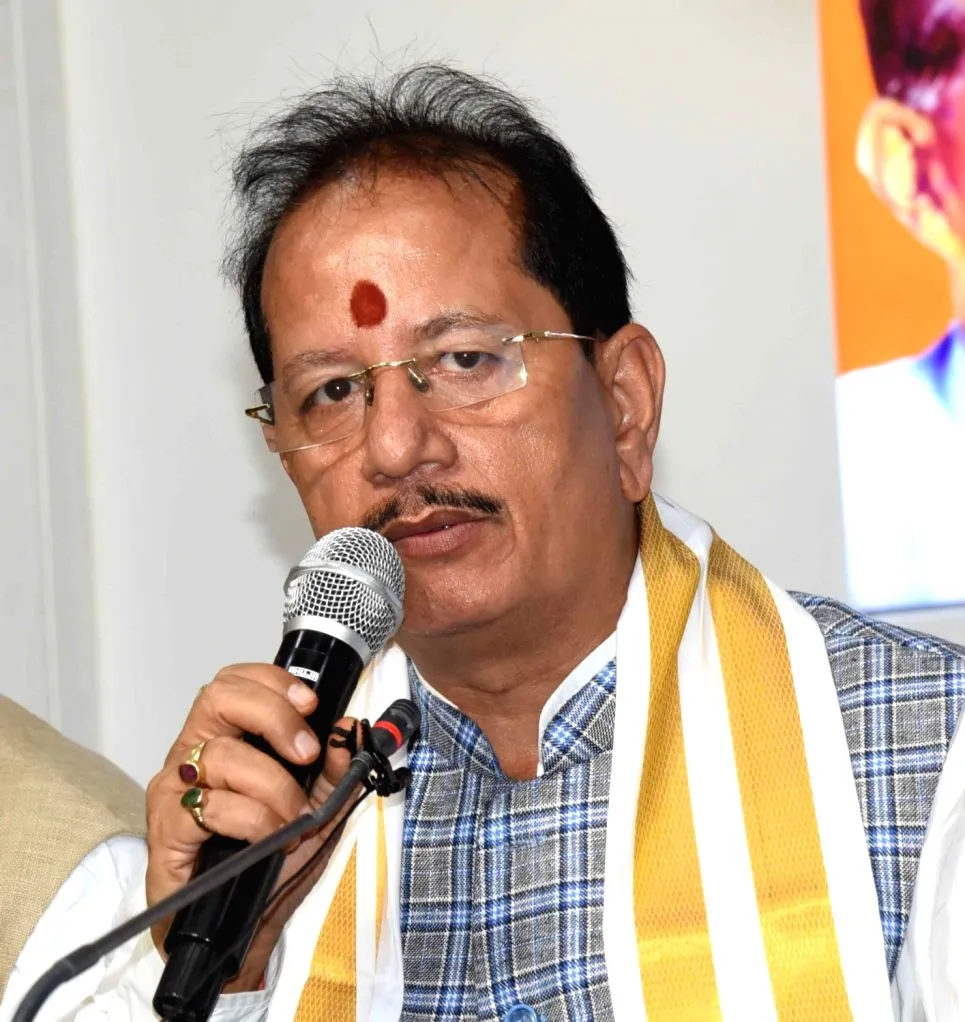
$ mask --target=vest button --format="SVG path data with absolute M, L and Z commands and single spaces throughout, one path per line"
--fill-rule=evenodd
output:
M 503 1017 L 503 1022 L 539 1022 L 539 1015 L 530 1005 L 518 1004 L 509 1008 Z

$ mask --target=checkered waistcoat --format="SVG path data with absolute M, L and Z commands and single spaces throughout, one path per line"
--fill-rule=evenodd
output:
M 618 691 L 616 664 L 612 660 L 566 703 L 547 726 L 543 739 L 545 774 L 538 782 L 505 785 L 486 737 L 472 721 L 410 679 L 423 711 L 423 732 L 409 755 L 414 777 L 407 801 L 403 838 L 402 933 L 406 969 L 404 1019 L 502 1019 L 511 1005 L 539 1003 L 553 1019 L 607 1018 L 612 1016 L 601 933 L 610 755 Z M 821 628 L 840 703 L 879 902 L 889 973 L 893 973 L 904 938 L 926 827 L 945 756 L 965 704 L 965 649 L 873 620 L 829 599 L 795 594 Z
M 965 705 L 965 648 L 869 618 L 833 600 L 797 593 L 792 596 L 813 615 L 823 632 L 844 721 L 878 897 L 889 970 L 893 974 L 905 933 L 927 824 L 944 759 Z

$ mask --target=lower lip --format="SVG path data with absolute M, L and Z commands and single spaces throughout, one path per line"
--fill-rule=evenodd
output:
M 483 519 L 458 524 L 422 533 L 414 534 L 394 541 L 394 545 L 399 554 L 409 557 L 429 557 L 446 555 L 455 552 L 474 540 L 487 522 Z

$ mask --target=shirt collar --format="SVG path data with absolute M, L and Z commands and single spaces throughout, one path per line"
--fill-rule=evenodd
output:
M 585 657 L 553 691 L 544 705 L 539 718 L 537 776 L 542 776 L 545 769 L 556 769 L 573 753 L 585 759 L 602 748 L 601 743 L 581 741 L 583 726 L 596 718 L 602 705 L 613 692 L 615 684 L 615 666 L 616 636 L 614 632 Z M 410 685 L 421 712 L 420 740 L 425 742 L 446 761 L 488 773 L 502 774 L 484 732 L 449 700 L 424 680 L 413 663 L 409 661 Z M 598 683 L 586 692 L 587 698 L 577 698 L 593 680 Z

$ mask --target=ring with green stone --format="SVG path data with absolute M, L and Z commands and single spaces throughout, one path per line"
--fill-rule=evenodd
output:
M 197 825 L 203 830 L 209 833 L 211 833 L 204 820 L 204 797 L 206 793 L 206 789 L 197 786 L 187 789 L 180 799 L 181 806 L 189 810 Z

